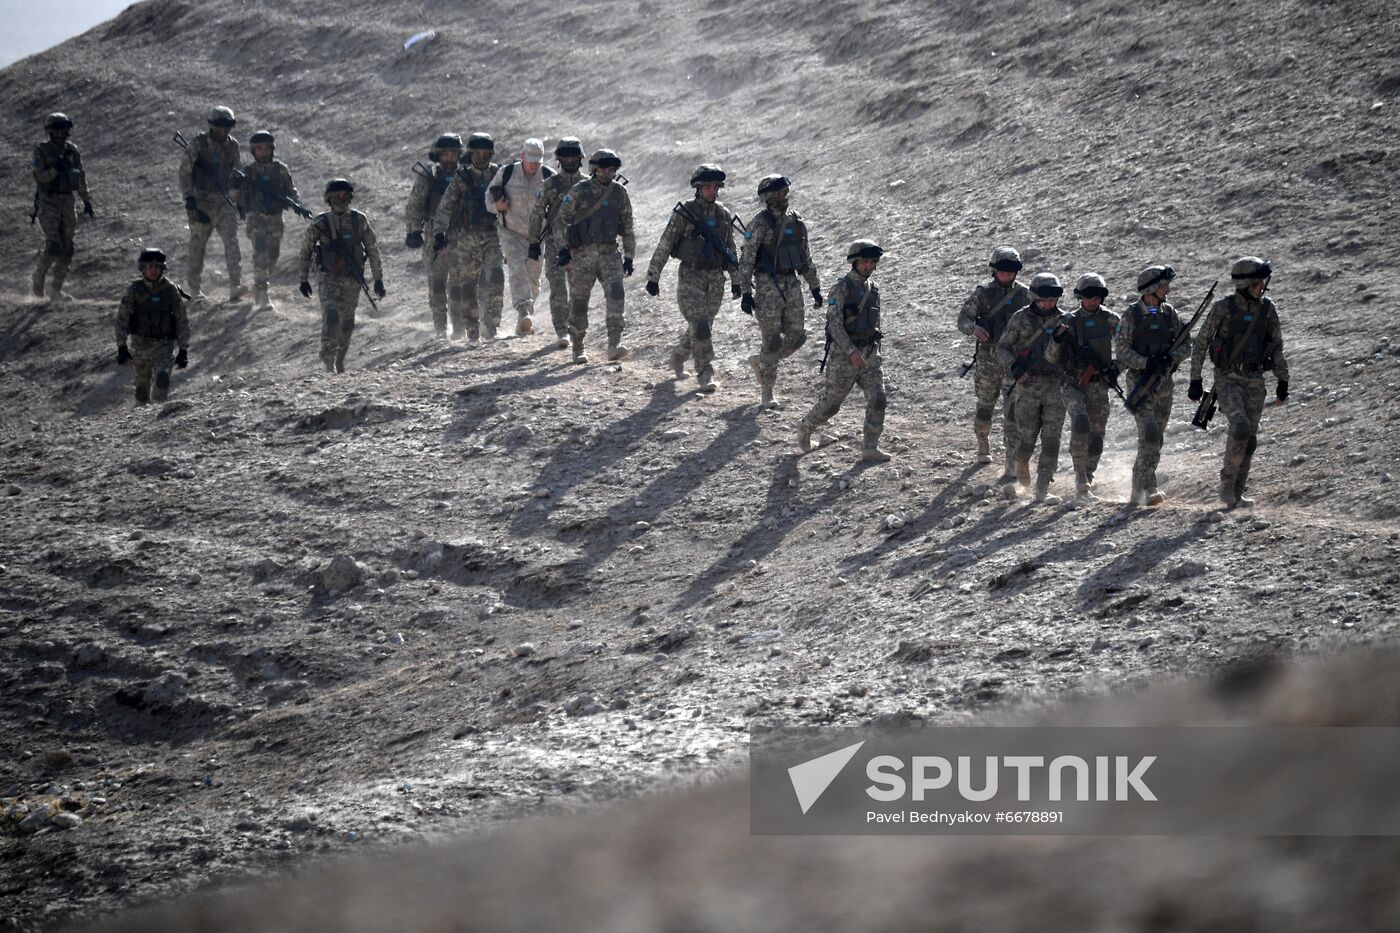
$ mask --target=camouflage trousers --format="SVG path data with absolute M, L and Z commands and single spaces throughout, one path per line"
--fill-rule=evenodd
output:
M 53 270 L 49 295 L 56 296 L 60 291 L 68 273 L 75 250 L 75 235 L 77 223 L 76 200 L 73 194 L 42 195 L 38 202 L 37 218 L 45 237 L 45 243 L 39 254 L 33 278 L 34 291 L 42 292 L 46 275 Z
M 530 317 L 533 312 L 534 304 L 540 290 L 541 261 L 528 259 L 528 237 L 503 227 L 499 234 L 500 241 L 508 275 L 512 304 L 516 311 L 518 319 Z
M 1266 398 L 1266 384 L 1262 374 L 1227 373 L 1216 377 L 1215 386 L 1219 410 L 1228 420 L 1228 431 L 1220 485 L 1232 484 L 1238 496 L 1245 491 L 1254 453 L 1257 446 L 1257 435 Z
M 990 437 L 993 418 L 999 406 L 1002 410 L 1003 436 L 1006 475 L 1013 475 L 1018 435 L 1015 420 L 1008 412 L 1011 400 L 1002 397 L 1006 370 L 996 358 L 993 346 L 978 344 L 973 372 L 976 406 L 974 421 L 974 432 L 979 437 Z
M 162 402 L 168 398 L 172 365 L 176 349 L 175 340 L 150 339 L 133 334 L 128 336 L 127 342 L 132 358 L 135 400 L 137 404 L 145 404 L 152 400 Z
M 446 252 L 451 264 L 447 282 L 447 299 L 454 335 L 465 329 L 470 337 L 477 337 L 483 329 L 488 337 L 494 336 L 501 319 L 504 297 L 504 273 L 499 241 L 494 227 L 486 231 L 466 231 L 460 234 Z
M 1151 396 L 1143 399 L 1134 414 L 1137 427 L 1138 447 L 1132 473 L 1132 495 L 1157 489 L 1157 472 L 1166 429 L 1170 419 L 1174 387 L 1171 378 L 1163 378 Z M 1123 384 L 1136 386 L 1144 373 L 1137 370 L 1130 370 Z
M 1077 381 L 1066 379 L 1062 389 L 1062 395 L 1069 418 L 1071 432 L 1070 447 L 1077 485 L 1091 483 L 1103 450 L 1106 425 L 1110 410 L 1109 389 L 1105 384 L 1095 381 L 1083 386 Z
M 317 288 L 322 312 L 321 345 L 320 359 L 323 363 L 335 365 L 337 369 L 343 369 L 355 324 L 355 312 L 361 293 L 361 286 L 354 276 L 337 276 L 321 271 Z
M 1063 375 L 1059 374 L 1033 374 L 1017 384 L 1010 398 L 1010 407 L 1014 415 L 1018 440 L 1016 455 L 1018 464 L 1028 464 L 1038 439 L 1040 443 L 1040 451 L 1037 467 L 1037 484 L 1048 485 L 1056 470 L 1066 410 L 1066 405 L 1062 392 Z
M 594 283 L 602 284 L 606 301 L 606 324 L 609 347 L 620 343 L 624 325 L 624 288 L 621 252 L 616 246 L 585 244 L 573 250 L 571 261 L 566 268 L 571 299 L 571 312 L 568 327 L 570 338 L 580 345 L 588 328 L 588 307 Z
M 863 447 L 875 448 L 883 431 L 887 398 L 883 380 L 881 355 L 877 347 L 865 351 L 866 365 L 858 371 L 851 363 L 850 359 L 833 348 L 825 367 L 824 381 L 819 399 L 802 420 L 805 426 L 815 429 L 834 417 L 853 387 L 858 383 L 865 395 L 866 405 L 863 435 Z
M 435 331 L 445 333 L 448 326 L 448 285 L 453 266 L 452 259 L 454 249 L 451 245 L 440 255 L 435 252 L 433 245 L 434 232 L 430 224 L 425 227 L 423 234 L 425 240 L 422 250 L 424 266 L 427 273 L 430 311 Z M 454 328 L 459 330 L 462 325 L 454 316 Z M 454 332 L 454 336 L 459 336 L 460 332 Z
M 759 366 L 762 385 L 771 389 L 775 385 L 779 361 L 790 357 L 805 343 L 807 336 L 804 319 L 806 292 L 795 273 L 779 275 L 778 280 L 783 287 L 781 293 L 767 274 L 756 275 L 754 282 L 754 317 L 760 328 L 761 338 Z
M 208 240 L 215 231 L 223 241 L 230 288 L 235 289 L 240 286 L 242 274 L 240 245 L 238 240 L 236 211 L 220 197 L 213 198 L 199 197 L 197 201 L 198 208 L 210 218 L 210 223 L 189 222 L 190 231 L 188 265 L 189 292 L 196 297 L 202 292 L 202 276 Z
M 245 229 L 252 247 L 253 273 L 253 288 L 265 294 L 268 288 L 271 275 L 279 259 L 284 229 L 284 222 L 281 212 L 267 213 L 254 211 L 247 214 Z
M 544 276 L 549 286 L 549 299 L 551 320 L 555 334 L 560 338 L 568 337 L 568 325 L 571 312 L 571 304 L 569 295 L 567 270 L 558 266 L 554 258 L 563 244 L 555 241 L 551 236 L 541 243 L 541 251 Z
M 712 330 L 715 318 L 724 299 L 725 291 L 725 273 L 721 270 L 698 270 L 683 263 L 678 272 L 677 299 L 679 309 L 687 324 L 672 355 L 681 362 L 693 355 L 699 381 L 703 384 L 713 377 L 713 351 Z

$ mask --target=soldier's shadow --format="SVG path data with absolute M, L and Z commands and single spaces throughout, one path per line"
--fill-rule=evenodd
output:
M 1091 608 L 1101 601 L 1106 594 L 1121 590 L 1143 577 L 1184 546 L 1199 539 L 1210 523 L 1204 514 L 1179 533 L 1170 537 L 1159 537 L 1147 532 L 1132 549 L 1120 554 L 1090 574 L 1076 589 L 1085 609 Z M 1109 519 L 1102 525 L 1127 525 L 1166 516 L 1152 510 L 1138 509 L 1127 516 L 1126 520 Z M 1097 528 L 1089 537 L 1093 538 L 1100 532 Z
M 949 513 L 947 506 L 954 495 L 972 475 L 984 467 L 970 463 L 952 480 L 947 483 L 942 490 L 924 509 L 917 517 L 908 520 L 902 533 L 885 538 L 873 547 L 862 553 L 853 555 L 842 562 L 843 571 L 848 573 L 870 566 L 889 554 L 909 544 L 911 540 L 925 531 L 936 522 L 946 517 Z

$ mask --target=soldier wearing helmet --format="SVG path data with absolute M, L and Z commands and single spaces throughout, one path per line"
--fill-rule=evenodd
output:
M 436 338 L 443 339 L 448 336 L 448 294 L 453 283 L 451 248 L 440 254 L 433 249 L 434 233 L 433 218 L 457 168 L 464 145 L 458 133 L 440 134 L 430 148 L 428 158 L 432 166 L 430 175 L 416 171 L 405 209 L 406 236 L 404 242 L 409 249 L 421 249 L 428 282 L 430 312 Z M 452 339 L 460 339 L 466 336 L 465 318 L 458 301 L 458 311 L 452 317 Z
M 249 136 L 249 147 L 254 159 L 248 165 L 238 191 L 237 201 L 246 218 L 246 232 L 253 249 L 253 299 L 256 310 L 273 310 L 269 295 L 269 280 L 279 258 L 284 231 L 283 212 L 290 207 L 310 217 L 310 212 L 300 206 L 300 197 L 286 164 L 275 158 L 275 137 L 270 131 L 260 130 Z
M 52 269 L 48 292 L 51 301 L 71 299 L 62 289 L 74 255 L 77 220 L 76 200 L 81 198 L 85 217 L 94 216 L 81 155 L 77 147 L 67 140 L 74 122 L 64 113 L 52 113 L 45 120 L 48 141 L 37 144 L 33 151 L 31 169 L 36 186 L 31 223 L 37 218 L 45 237 L 31 281 L 32 294 L 39 299 L 45 297 L 45 280 Z
M 867 400 L 859 463 L 885 463 L 891 457 L 877 445 L 883 430 L 887 398 L 882 372 L 879 290 L 871 278 L 884 251 L 873 239 L 857 239 L 850 244 L 846 257 L 851 269 L 828 291 L 826 323 L 827 346 L 823 366 L 825 380 L 818 401 L 799 423 L 796 442 L 803 452 L 810 451 L 812 432 L 835 416 L 854 385 L 859 384 Z
M 1109 410 L 1109 386 L 1118 382 L 1118 367 L 1113 361 L 1113 336 L 1119 317 L 1102 306 L 1109 293 L 1105 280 L 1099 274 L 1087 273 L 1079 277 L 1073 293 L 1078 300 L 1078 307 L 1063 319 L 1069 329 L 1061 355 L 1065 370 L 1063 395 L 1071 427 L 1070 449 L 1076 478 L 1077 500 L 1082 503 L 1098 501 L 1092 490 L 1096 468 L 1102 453 Z
M 533 317 L 534 304 L 540 290 L 541 263 L 538 257 L 531 258 L 529 248 L 530 212 L 544 185 L 555 172 L 543 164 L 544 146 L 540 139 L 530 138 L 524 141 L 519 158 L 500 168 L 490 185 L 486 202 L 489 210 L 498 217 L 501 225 L 499 235 L 508 273 L 512 304 L 516 313 L 518 335 L 528 335 L 534 331 Z
M 584 153 L 579 139 L 575 137 L 561 137 L 554 150 L 558 171 L 544 182 L 530 211 L 527 254 L 528 259 L 542 262 L 545 278 L 549 285 L 551 321 L 556 336 L 555 349 L 569 348 L 568 320 L 571 312 L 566 271 L 552 260 L 566 243 L 554 224 L 564 197 L 581 178 L 580 171 Z M 551 261 L 543 262 L 542 257 L 550 257 Z
M 488 208 L 488 187 L 500 167 L 492 161 L 495 140 L 489 134 L 474 131 L 467 140 L 468 163 L 457 168 L 433 215 L 435 262 L 451 262 L 447 292 L 448 306 L 454 333 L 465 327 L 469 346 L 476 346 L 481 339 L 494 340 L 500 323 L 504 300 L 504 271 L 496 218 Z
M 1115 333 L 1115 354 L 1117 361 L 1126 371 L 1125 387 L 1134 387 L 1146 377 L 1159 373 L 1163 375 L 1153 393 L 1141 402 L 1134 413 L 1138 434 L 1138 447 L 1132 475 L 1131 504 L 1157 506 L 1167 498 L 1158 488 L 1156 472 L 1173 401 L 1172 368 L 1181 362 L 1191 350 L 1185 341 L 1173 352 L 1172 347 L 1183 325 L 1174 307 L 1166 301 L 1176 274 L 1170 265 L 1152 265 L 1142 271 L 1137 280 L 1138 299 L 1125 310 Z
M 974 432 L 977 443 L 977 463 L 991 464 L 990 436 L 994 416 L 1002 393 L 1005 370 L 998 358 L 996 347 L 1013 314 L 1030 304 L 1029 291 L 1016 277 L 1023 264 L 1017 250 L 1009 246 L 1000 246 L 994 250 L 988 264 L 992 271 L 992 278 L 976 287 L 965 302 L 957 320 L 958 330 L 974 338 L 973 370 L 976 405 L 974 417 Z M 1003 436 L 1005 463 L 1004 473 L 997 483 L 1003 486 L 1015 480 L 1015 455 L 1017 440 L 1014 419 L 1007 416 L 1003 402 Z
M 601 284 L 605 292 L 609 360 L 624 360 L 631 352 L 621 341 L 624 328 L 624 278 L 632 275 L 635 246 L 632 206 L 625 186 L 614 179 L 622 161 L 612 149 L 599 149 L 590 157 L 591 175 L 573 186 L 562 200 L 556 225 L 564 231 L 565 243 L 554 260 L 568 271 L 571 306 L 569 333 L 575 363 L 585 363 L 584 340 L 588 324 L 588 305 L 594 283 Z M 616 246 L 619 236 L 623 242 L 621 254 Z
M 1034 494 L 1035 500 L 1053 504 L 1060 499 L 1048 492 L 1056 470 L 1065 414 L 1065 403 L 1061 389 L 1064 376 L 1061 350 L 1069 332 L 1057 305 L 1064 290 L 1057 276 L 1042 271 L 1031 278 L 1028 288 L 1031 304 L 1013 314 L 996 346 L 998 360 L 1007 373 L 1009 417 L 1015 418 L 1018 441 L 1015 456 L 1016 480 L 1003 485 L 1003 493 L 1013 497 L 1018 491 L 1017 486 L 1030 487 L 1030 459 L 1039 438 L 1040 449 Z
M 700 391 L 714 392 L 712 327 L 723 300 L 725 274 L 729 275 L 731 298 L 737 298 L 740 293 L 733 228 L 733 213 L 718 200 L 719 191 L 725 185 L 726 174 L 717 164 L 701 164 L 691 173 L 690 182 L 696 196 L 675 206 L 648 267 L 646 290 L 652 297 L 660 296 L 659 278 L 668 258 L 678 259 L 677 303 L 687 326 L 671 355 L 671 363 L 678 379 L 683 378 L 685 360 L 693 354 Z
M 225 106 L 216 106 L 208 113 L 208 131 L 196 134 L 189 144 L 179 170 L 178 178 L 189 223 L 188 285 L 196 300 L 202 298 L 202 276 L 208 239 L 216 231 L 223 242 L 230 287 L 228 300 L 236 302 L 249 293 L 241 284 L 241 256 L 237 233 L 238 211 L 231 201 L 237 192 L 242 166 L 240 145 L 229 133 L 236 123 L 233 112 Z
M 749 363 L 761 388 L 761 407 L 776 407 L 775 392 L 778 363 L 794 354 L 805 342 L 804 301 L 798 285 L 799 276 L 807 283 L 816 310 L 823 306 L 818 275 L 810 254 L 807 225 L 800 215 L 789 208 L 791 183 L 784 175 L 772 174 L 760 179 L 757 194 L 766 206 L 752 218 L 740 259 L 739 279 L 742 292 L 741 309 L 754 316 L 760 328 L 761 340 L 760 353 L 750 356 Z
M 187 366 L 190 332 L 187 311 L 187 296 L 165 276 L 166 258 L 162 250 L 147 248 L 139 253 L 136 264 L 141 276 L 128 286 L 114 319 L 118 365 L 133 363 L 135 401 L 138 406 L 168 398 L 172 365 L 182 369 Z
M 1245 494 L 1266 395 L 1265 371 L 1273 370 L 1276 381 L 1276 400 L 1282 404 L 1288 397 L 1289 373 L 1278 314 L 1273 301 L 1265 295 L 1273 269 L 1269 262 L 1251 255 L 1237 259 L 1230 269 L 1234 293 L 1214 303 L 1193 343 L 1189 397 L 1196 402 L 1203 396 L 1202 367 L 1208 355 L 1215 371 L 1213 386 L 1219 409 L 1228 420 L 1228 430 L 1218 496 L 1227 508 L 1252 506 L 1255 502 Z
M 362 291 L 366 289 L 365 262 L 370 264 L 374 295 L 382 299 L 385 295 L 381 257 L 374 228 L 365 214 L 350 207 L 354 194 L 354 185 L 345 178 L 332 178 L 325 187 L 325 200 L 331 209 L 316 216 L 307 229 L 299 254 L 300 274 L 300 293 L 309 299 L 314 292 L 309 280 L 313 258 L 319 269 L 318 287 L 322 312 L 321 359 L 326 372 L 344 373 L 350 340 L 355 326 L 355 311 Z

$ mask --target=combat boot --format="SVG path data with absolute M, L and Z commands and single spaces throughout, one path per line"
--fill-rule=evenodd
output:
M 983 465 L 990 464 L 992 461 L 990 450 L 989 435 L 977 434 L 977 452 L 976 463 Z
M 1155 488 L 1146 491 L 1144 504 L 1149 507 L 1155 507 L 1163 504 L 1166 500 L 1165 495 Z
M 570 346 L 570 339 L 567 333 L 562 334 L 558 334 L 556 340 L 553 345 L 554 348 L 558 350 L 568 349 Z
M 137 384 L 134 391 L 135 397 L 135 401 L 137 405 L 147 405 L 150 399 L 150 386 L 145 384 Z
M 345 373 L 345 363 L 347 352 L 346 350 L 339 350 L 336 355 L 334 364 L 336 373 L 341 374 Z
M 1050 478 L 1038 478 L 1034 494 L 1034 501 L 1049 504 L 1058 504 L 1061 500 L 1059 496 L 1052 494 L 1049 490 L 1051 482 Z
M 155 374 L 154 381 L 154 388 L 151 394 L 152 401 L 163 402 L 167 400 L 169 394 L 170 382 L 170 373 L 167 371 L 160 371 Z
M 1083 503 L 1088 503 L 1100 501 L 1098 497 L 1093 492 L 1089 483 L 1085 482 L 1081 482 L 1077 485 L 1076 496 L 1076 501 Z
M 435 326 L 434 331 L 434 339 L 441 340 L 446 340 L 448 337 L 448 332 L 446 326 Z
M 253 301 L 254 309 L 259 311 L 266 310 L 271 310 L 271 304 L 268 295 L 267 288 L 259 285 L 253 287 Z
M 467 331 L 467 344 L 468 348 L 475 348 L 480 346 L 481 342 L 481 330 L 479 325 L 474 327 L 469 327 Z
M 1255 505 L 1256 499 L 1245 496 L 1245 487 L 1243 482 L 1237 481 L 1234 488 L 1237 505 L 1242 508 L 1251 508 Z
M 686 374 L 684 366 L 686 358 L 679 350 L 673 349 L 670 355 L 670 362 L 676 379 L 680 379 L 684 378 Z
M 811 424 L 805 417 L 799 424 L 797 431 L 797 443 L 800 449 L 805 453 L 810 452 L 812 448 L 811 437 L 815 426 Z
M 516 332 L 518 336 L 526 336 L 533 333 L 533 322 L 530 316 L 530 309 L 526 306 L 522 306 L 518 310 L 520 313 L 518 318 Z
M 42 269 L 36 269 L 31 278 L 31 290 L 34 297 L 43 299 L 44 295 L 44 280 L 46 276 L 46 270 Z
M 1238 496 L 1236 492 L 1234 480 L 1223 480 L 1220 485 L 1218 495 L 1221 502 L 1226 509 L 1231 509 L 1236 507 L 1238 503 Z
M 62 280 L 55 276 L 49 287 L 48 297 L 51 302 L 69 302 L 73 300 L 73 296 L 62 290 Z
M 238 303 L 249 294 L 249 289 L 245 286 L 235 283 L 230 285 L 229 302 L 234 304 Z
M 712 393 L 717 390 L 718 386 L 713 377 L 713 371 L 708 368 L 697 375 L 698 383 L 698 390 L 703 393 Z
M 1031 478 L 1029 458 L 1022 460 L 1017 457 L 1016 464 L 1016 480 L 1019 485 L 1025 487 L 1029 487 L 1031 483 Z
M 571 338 L 572 348 L 572 362 L 576 364 L 584 364 L 589 362 L 584 350 L 583 336 Z
M 619 343 L 611 343 L 607 353 L 607 359 L 611 361 L 621 361 L 627 359 L 630 355 L 630 350 L 626 345 Z
M 754 375 L 755 381 L 762 385 L 763 381 L 761 365 L 761 358 L 759 354 L 754 354 L 747 357 L 747 362 Z
M 777 400 L 775 399 L 773 386 L 768 384 L 761 385 L 761 393 L 760 408 L 770 409 L 777 407 Z

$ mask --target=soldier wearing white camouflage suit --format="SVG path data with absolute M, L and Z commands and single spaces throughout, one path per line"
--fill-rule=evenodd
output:
M 870 279 L 884 251 L 873 240 L 857 239 L 850 246 L 846 255 L 852 269 L 831 288 L 827 301 L 826 334 L 829 341 L 824 367 L 825 380 L 820 398 L 799 424 L 796 441 L 802 451 L 810 451 L 813 431 L 834 416 L 854 385 L 859 384 L 865 396 L 866 406 L 860 461 L 866 463 L 885 463 L 891 457 L 877 446 L 883 430 L 887 398 L 882 372 L 879 289 Z
M 778 362 L 793 355 L 806 341 L 803 297 L 798 286 L 799 275 L 808 285 L 815 310 L 823 307 L 818 276 L 810 255 L 806 223 L 797 212 L 789 210 L 790 182 L 785 176 L 775 174 L 764 177 L 758 185 L 758 196 L 767 206 L 752 218 L 740 260 L 739 279 L 742 292 L 741 309 L 754 316 L 760 328 L 761 351 L 748 359 L 760 386 L 762 407 L 774 407 Z
M 1006 414 L 1007 406 L 1002 397 L 1006 370 L 998 356 L 996 348 L 1012 316 L 1031 302 L 1027 286 L 1017 281 L 1016 274 L 1023 267 L 1019 254 L 1013 247 L 1001 246 L 993 251 L 989 263 L 994 278 L 977 286 L 965 302 L 957 321 L 957 328 L 974 339 L 973 373 L 976 401 L 974 429 L 978 447 L 977 463 L 991 464 L 990 437 L 993 417 L 999 404 L 1003 413 L 1004 473 L 996 484 L 1003 485 L 1015 481 L 1015 461 L 1017 438 L 1015 420 Z
M 237 124 L 233 113 L 228 107 L 216 106 L 209 113 L 207 132 L 197 134 L 190 142 L 179 170 L 179 181 L 189 222 L 188 285 L 195 298 L 202 298 L 202 277 L 208 240 L 215 230 L 223 241 L 230 288 L 229 301 L 237 301 L 248 293 L 241 283 L 241 255 L 237 231 L 237 208 L 230 202 L 236 192 L 238 174 L 242 167 L 241 150 L 237 140 L 230 135 L 230 129 Z
M 1115 356 L 1119 365 L 1125 368 L 1125 388 L 1130 395 L 1140 380 L 1158 373 L 1161 378 L 1154 391 L 1139 404 L 1134 414 L 1138 431 L 1138 447 L 1133 469 L 1130 505 L 1158 506 L 1167 498 L 1158 488 L 1157 471 L 1166 428 L 1169 422 L 1173 399 L 1172 369 L 1190 353 L 1190 343 L 1184 340 L 1173 353 L 1171 349 L 1183 325 L 1174 307 L 1166 301 L 1175 274 L 1170 266 L 1153 265 L 1141 272 L 1136 283 L 1140 298 L 1125 309 L 1115 333 Z
M 1048 492 L 1057 466 L 1066 408 L 1062 390 L 1064 371 L 1061 361 L 1061 352 L 1069 331 L 1063 321 L 1057 303 L 1064 291 L 1057 277 L 1049 273 L 1040 273 L 1032 277 L 1028 289 L 1032 304 L 1013 315 L 997 345 L 996 352 L 1010 383 L 1009 414 L 1015 418 L 1018 443 L 1016 454 L 1016 481 L 1005 485 L 1004 492 L 1012 496 L 1018 491 L 1015 482 L 1024 488 L 1030 485 L 1030 458 L 1039 439 L 1040 449 L 1034 495 L 1035 500 L 1054 503 L 1060 499 Z
M 278 261 L 284 232 L 283 212 L 290 208 L 310 220 L 310 211 L 300 207 L 300 197 L 287 166 L 275 157 L 275 137 L 268 131 L 257 131 L 250 136 L 249 143 L 253 158 L 244 172 L 237 199 L 246 216 L 246 231 L 253 251 L 253 301 L 257 310 L 273 310 L 269 295 L 269 281 Z
M 553 260 L 566 244 L 562 229 L 557 222 L 559 209 L 565 196 L 581 178 L 580 170 L 583 157 L 582 143 L 575 137 L 562 137 L 554 150 L 559 170 L 542 185 L 530 213 L 527 258 L 542 262 L 545 278 L 549 285 L 551 322 L 556 336 L 555 349 L 564 349 L 570 346 L 568 325 L 571 309 L 568 287 L 568 273 Z
M 432 244 L 435 238 L 434 216 L 458 166 L 463 146 L 460 135 L 446 132 L 438 137 L 429 151 L 429 160 L 432 164 L 431 179 L 415 171 L 414 180 L 405 209 L 406 234 L 404 243 L 410 249 L 421 249 L 428 278 L 430 311 L 436 338 L 448 337 L 449 303 L 449 283 L 453 281 L 452 247 L 438 253 Z M 462 301 L 454 301 L 451 306 L 452 339 L 459 339 L 465 336 L 467 328 Z
M 150 400 L 163 401 L 168 397 L 172 365 L 182 369 L 187 366 L 190 335 L 185 296 L 176 285 L 164 276 L 166 261 L 164 253 L 157 249 L 144 249 L 138 256 L 137 265 L 142 277 L 129 285 L 114 319 L 118 365 L 133 363 L 135 400 L 137 405 L 146 405 Z
M 354 187 L 347 179 L 338 178 L 328 181 L 324 196 L 331 209 L 316 216 L 307 229 L 299 254 L 301 294 L 309 299 L 313 293 L 309 278 L 312 259 L 316 259 L 319 269 L 318 286 L 322 311 L 321 358 L 326 372 L 343 373 L 355 321 L 355 310 L 364 286 L 364 263 L 367 258 L 371 269 L 374 295 L 382 299 L 385 295 L 381 258 L 374 229 L 366 215 L 350 208 Z
M 670 356 L 677 378 L 683 378 L 685 360 L 693 355 L 701 392 L 714 392 L 712 329 L 723 299 L 725 273 L 729 274 L 731 299 L 738 298 L 740 292 L 731 211 L 716 199 L 727 177 L 718 165 L 702 164 L 692 173 L 690 181 L 696 196 L 674 208 L 648 267 L 646 291 L 655 298 L 660 294 L 659 277 L 668 259 L 674 257 L 678 259 L 677 303 L 687 325 Z
M 35 145 L 32 160 L 32 175 L 36 184 L 33 217 L 37 219 L 46 238 L 30 283 L 34 297 L 44 298 L 46 277 L 52 269 L 48 295 L 53 300 L 64 300 L 70 297 L 62 289 L 74 254 L 77 219 L 75 195 L 82 200 L 85 216 L 94 216 L 80 151 L 67 139 L 74 123 L 64 113 L 53 113 L 46 118 L 45 125 L 50 140 Z
M 487 209 L 501 220 L 499 235 L 508 275 L 512 302 L 517 318 L 517 335 L 532 334 L 534 304 L 540 290 L 541 261 L 529 256 L 531 211 L 545 182 L 555 173 L 543 164 L 544 148 L 541 140 L 532 138 L 525 141 L 520 158 L 500 168 L 488 189 Z
M 495 142 L 487 133 L 470 134 L 467 145 L 471 161 L 458 167 L 435 212 L 433 246 L 440 262 L 444 253 L 449 254 L 452 268 L 448 284 L 448 301 L 454 317 L 460 313 L 466 322 L 469 343 L 474 345 L 481 339 L 494 340 L 500 322 L 504 299 L 504 274 L 496 219 L 487 207 L 487 190 L 499 167 L 491 159 Z
M 1065 371 L 1063 394 L 1071 428 L 1070 448 L 1076 479 L 1076 497 L 1079 502 L 1098 501 L 1092 490 L 1096 469 L 1102 453 L 1110 407 L 1109 385 L 1117 381 L 1120 372 L 1113 360 L 1112 340 L 1119 318 L 1101 305 L 1110 292 L 1103 278 L 1093 272 L 1080 276 L 1073 291 L 1080 305 L 1064 319 L 1069 331 L 1062 354 Z
M 624 325 L 624 278 L 632 275 L 635 246 L 632 206 L 625 187 L 614 179 L 622 163 L 616 153 L 608 149 L 599 149 L 588 159 L 592 169 L 590 177 L 577 183 L 564 198 L 559 212 L 558 225 L 564 229 L 565 241 L 556 258 L 558 265 L 567 269 L 572 306 L 569 327 L 574 363 L 587 363 L 584 340 L 588 325 L 588 305 L 594 283 L 601 284 L 605 294 L 609 360 L 624 360 L 631 352 L 621 341 Z M 617 237 L 622 239 L 622 253 L 618 252 Z
M 1288 399 L 1289 374 L 1278 315 L 1273 301 L 1265 296 L 1272 270 L 1271 264 L 1255 256 L 1244 256 L 1234 262 L 1230 270 L 1235 293 L 1214 303 L 1195 339 L 1191 358 L 1190 400 L 1199 401 L 1203 395 L 1202 368 L 1207 355 L 1212 361 L 1217 405 L 1229 423 L 1218 497 L 1227 508 L 1252 506 L 1255 502 L 1245 494 L 1266 395 L 1265 371 L 1272 370 L 1276 380 L 1276 399 L 1281 404 Z

